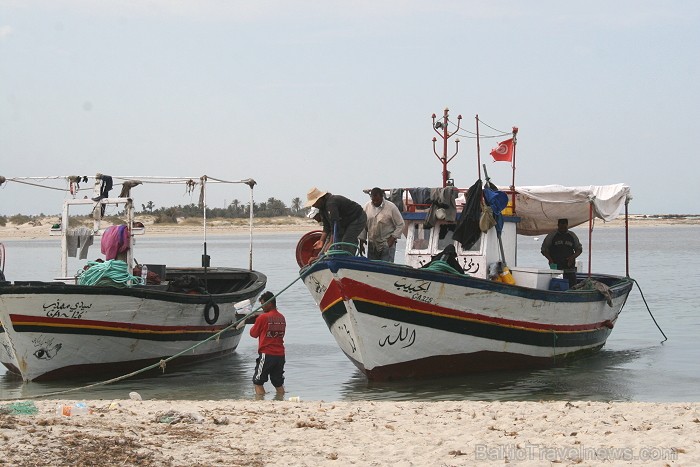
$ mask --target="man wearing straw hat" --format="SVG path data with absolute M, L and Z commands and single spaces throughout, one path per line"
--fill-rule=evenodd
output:
M 337 248 L 347 251 L 354 255 L 357 251 L 358 236 L 365 229 L 367 218 L 361 205 L 343 196 L 332 194 L 314 187 L 308 191 L 305 207 L 313 207 L 319 209 L 323 227 L 322 237 L 314 245 L 314 249 L 321 249 L 320 254 L 325 253 L 332 244 L 340 243 Z M 329 237 L 330 241 L 326 242 Z

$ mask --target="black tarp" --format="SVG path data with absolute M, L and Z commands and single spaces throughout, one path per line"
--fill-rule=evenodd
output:
M 453 236 L 455 240 L 459 241 L 463 249 L 468 250 L 480 239 L 481 233 L 479 225 L 482 209 L 483 196 L 482 181 L 479 179 L 470 187 L 466 195 L 465 204 L 462 210 L 461 215 Z

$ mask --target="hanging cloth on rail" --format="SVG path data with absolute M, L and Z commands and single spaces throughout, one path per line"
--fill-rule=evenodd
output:
M 98 197 L 92 198 L 93 201 L 98 202 L 103 199 L 108 198 L 109 192 L 113 186 L 113 180 L 111 176 L 101 174 L 97 174 L 97 178 L 101 179 L 100 193 Z M 104 216 L 106 206 L 103 204 L 101 204 L 101 216 Z
M 453 235 L 454 239 L 460 242 L 463 249 L 468 250 L 481 238 L 481 232 L 479 224 L 482 209 L 481 206 L 483 199 L 483 192 L 481 180 L 477 180 L 469 189 L 466 195 L 466 201 L 461 213 L 457 226 Z

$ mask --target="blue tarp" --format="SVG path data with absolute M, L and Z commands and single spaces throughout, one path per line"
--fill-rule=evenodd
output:
M 483 191 L 485 202 L 489 205 L 493 212 L 494 218 L 496 222 L 496 229 L 499 237 L 502 231 L 504 221 L 502 211 L 507 207 L 508 201 L 508 196 L 505 192 L 491 189 L 486 186 Z

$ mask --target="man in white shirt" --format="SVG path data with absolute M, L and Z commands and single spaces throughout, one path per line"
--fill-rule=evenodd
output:
M 361 249 L 363 251 L 365 243 L 368 243 L 367 254 L 368 259 L 394 262 L 396 243 L 401 236 L 405 224 L 400 211 L 395 204 L 385 198 L 383 190 L 375 186 L 370 192 L 371 201 L 364 206 L 364 210 L 367 216 L 367 227 L 360 235 Z

